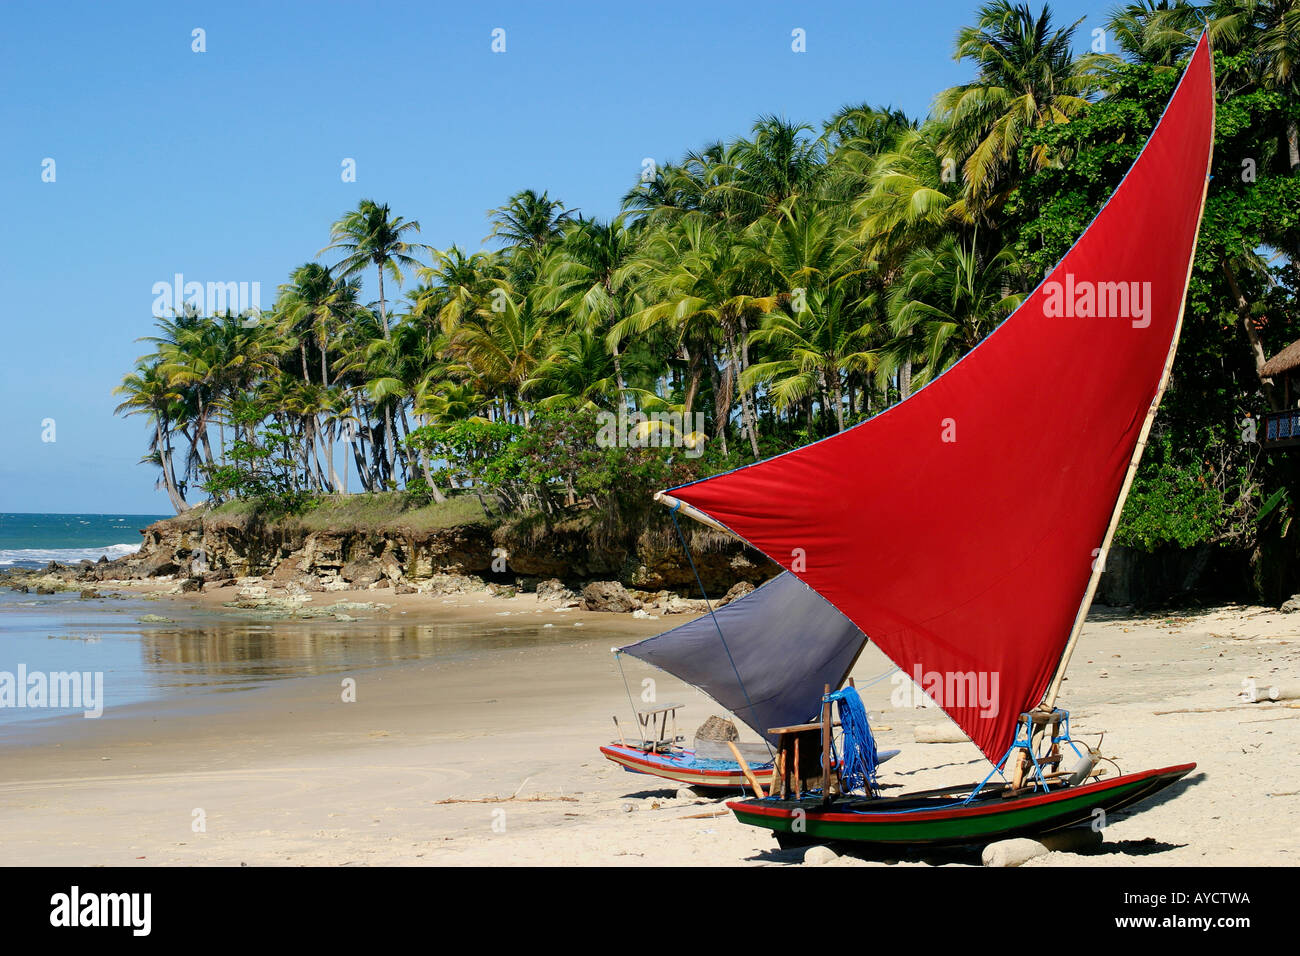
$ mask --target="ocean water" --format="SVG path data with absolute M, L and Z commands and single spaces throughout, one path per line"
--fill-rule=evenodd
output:
M 78 591 L 42 595 L 0 588 L 0 744 L 37 722 L 55 721 L 68 736 L 87 723 L 88 699 L 53 694 L 59 675 L 78 675 L 78 690 L 94 689 L 93 705 L 105 719 L 159 702 L 182 699 L 198 703 L 212 694 L 251 690 L 282 680 L 330 674 L 346 674 L 413 661 L 439 663 L 472 660 L 487 667 L 526 648 L 580 642 L 591 638 L 571 630 L 546 629 L 536 618 L 489 624 L 454 621 L 415 623 L 372 619 L 362 610 L 352 622 L 272 620 L 235 612 L 206 609 L 183 603 L 150 601 L 146 596 L 129 593 L 82 600 Z M 0 514 L 0 567 L 43 566 L 52 559 L 67 563 L 137 550 L 140 530 L 158 516 Z M 50 688 L 43 703 L 33 696 L 32 681 Z M 356 597 L 340 593 L 339 601 Z
M 362 610 L 354 622 L 270 620 L 167 602 L 150 601 L 138 595 L 83 600 L 77 591 L 43 595 L 0 589 L 0 745 L 19 738 L 36 723 L 57 722 L 61 734 L 75 736 L 92 706 L 103 720 L 151 709 L 153 702 L 184 701 L 200 706 L 215 693 L 249 691 L 288 679 L 334 674 L 354 675 L 360 671 L 418 661 L 435 665 L 466 661 L 487 669 L 527 648 L 582 643 L 591 637 L 573 629 L 547 628 L 532 616 L 513 624 L 454 621 L 418 623 L 370 619 Z M 55 680 L 74 673 L 81 698 L 55 697 Z M 44 683 L 46 699 L 38 703 L 32 696 L 32 681 Z
M 141 541 L 140 530 L 165 515 L 75 514 L 44 514 L 0 513 L 0 567 L 43 567 L 51 561 L 74 564 L 84 559 L 96 561 L 103 555 L 111 560 L 138 550 Z

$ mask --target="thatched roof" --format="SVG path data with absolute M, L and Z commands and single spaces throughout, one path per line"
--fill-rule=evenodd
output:
M 1300 339 L 1289 345 L 1266 362 L 1260 371 L 1261 377 L 1271 377 L 1285 374 L 1300 368 Z

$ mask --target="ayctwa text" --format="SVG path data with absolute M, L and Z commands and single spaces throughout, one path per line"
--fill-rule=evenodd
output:
M 1243 892 L 1211 891 L 1190 893 L 1178 891 L 1166 893 L 1124 893 L 1124 903 L 1147 905 L 1154 907 L 1169 904 L 1250 904 L 1249 894 Z

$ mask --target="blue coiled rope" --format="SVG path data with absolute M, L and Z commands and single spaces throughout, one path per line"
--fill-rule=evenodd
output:
M 838 702 L 842 732 L 839 771 L 846 791 L 862 789 L 874 796 L 878 794 L 877 772 L 878 762 L 876 745 L 869 724 L 866 710 L 856 689 L 851 686 L 825 696 L 824 701 Z

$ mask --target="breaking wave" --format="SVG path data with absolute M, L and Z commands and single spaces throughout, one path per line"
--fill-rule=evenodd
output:
M 141 545 L 123 543 L 94 548 L 14 549 L 6 550 L 0 549 L 0 567 L 43 567 L 51 561 L 55 561 L 66 564 L 76 564 L 83 560 L 98 561 L 102 555 L 112 560 L 137 552 Z

